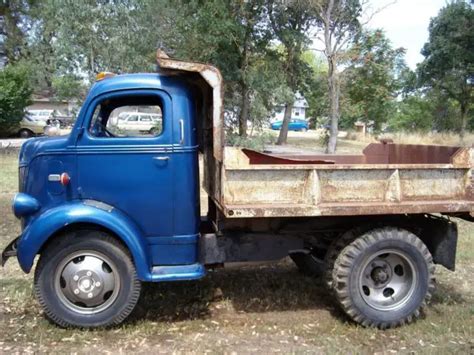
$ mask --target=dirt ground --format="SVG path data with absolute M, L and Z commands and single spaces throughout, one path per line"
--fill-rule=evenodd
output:
M 257 265 L 236 269 L 221 269 L 209 272 L 207 277 L 199 281 L 155 284 L 146 284 L 139 305 L 131 318 L 124 324 L 116 328 L 88 331 L 58 328 L 46 320 L 32 294 L 32 275 L 24 275 L 15 260 L 10 260 L 0 273 L 0 353 L 172 353 L 387 353 L 424 353 L 435 354 L 456 353 L 461 354 L 474 353 L 474 287 L 472 283 L 474 272 L 474 225 L 458 220 L 460 229 L 456 272 L 449 272 L 441 267 L 437 268 L 437 289 L 424 319 L 405 327 L 384 331 L 362 328 L 349 321 L 326 293 L 320 280 L 300 275 L 290 261 L 286 260 L 274 265 Z M 17 187 L 16 151 L 0 155 L 0 247 L 2 248 L 19 233 L 19 223 L 12 215 L 10 206 L 12 196 Z

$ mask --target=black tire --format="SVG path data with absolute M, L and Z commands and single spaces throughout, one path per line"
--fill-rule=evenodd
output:
M 426 305 L 430 300 L 434 287 L 434 266 L 431 254 L 423 242 L 416 236 L 410 232 L 399 228 L 387 227 L 367 232 L 361 236 L 356 238 L 342 249 L 335 261 L 332 273 L 332 286 L 335 297 L 342 308 L 348 316 L 356 322 L 364 326 L 377 327 L 381 329 L 391 328 L 412 322 L 421 316 Z M 377 263 L 384 263 L 384 257 L 387 261 L 387 265 L 382 266 Z M 389 260 L 400 263 L 395 266 Z M 380 271 L 381 277 L 374 278 Z M 366 284 L 376 285 L 369 288 Z M 398 289 L 391 285 L 397 285 Z
M 159 135 L 160 132 L 158 128 L 156 127 L 154 127 L 149 130 L 149 134 L 155 136 Z
M 333 273 L 334 265 L 338 256 L 344 248 L 356 238 L 361 235 L 361 231 L 358 229 L 352 229 L 344 233 L 331 243 L 325 256 L 323 274 L 324 284 L 329 292 L 332 294 L 334 290 L 333 279 Z
M 137 277 L 135 268 L 128 250 L 114 238 L 103 232 L 97 231 L 78 231 L 59 237 L 42 252 L 35 272 L 34 283 L 35 294 L 47 318 L 61 327 L 71 327 L 92 328 L 116 325 L 124 321 L 133 310 L 140 296 L 141 284 Z M 114 290 L 109 297 L 113 300 L 107 307 L 94 313 L 83 314 L 80 308 L 86 305 L 75 305 L 64 296 L 67 287 L 73 288 L 77 286 L 68 285 L 62 274 L 67 267 L 60 267 L 71 257 L 82 252 L 86 255 L 93 252 L 97 260 L 105 260 L 101 266 L 105 273 L 112 274 Z M 71 259 L 67 265 L 81 263 L 81 256 L 77 256 L 76 259 Z M 109 302 L 104 294 L 104 304 Z M 92 278 L 92 284 L 100 284 Z M 61 271 L 59 283 L 57 276 Z M 72 308 L 77 307 L 79 312 Z
M 30 138 L 34 136 L 34 134 L 31 130 L 27 129 L 21 129 L 18 133 L 19 137 L 24 138 Z

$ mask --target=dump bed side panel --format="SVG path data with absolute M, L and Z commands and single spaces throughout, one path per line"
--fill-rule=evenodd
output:
M 428 157 L 424 155 L 422 164 L 281 164 L 277 165 L 259 164 L 251 165 L 243 152 L 234 148 L 226 148 L 226 160 L 222 170 L 222 197 L 220 204 L 226 217 L 260 217 L 352 215 L 415 213 L 453 213 L 474 211 L 472 164 L 472 148 L 452 149 L 451 152 L 458 152 L 458 161 L 447 163 L 426 164 Z M 447 149 L 441 149 L 444 156 Z

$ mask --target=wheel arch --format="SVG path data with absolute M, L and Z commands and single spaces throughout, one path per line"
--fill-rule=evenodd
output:
M 44 251 L 47 246 L 68 232 L 80 230 L 99 230 L 105 232 L 120 241 L 130 253 L 138 275 L 139 279 L 146 280 L 150 273 L 150 260 L 146 241 L 140 230 L 130 218 L 121 212 L 112 208 L 107 210 L 80 202 L 75 202 L 56 207 L 43 213 L 27 226 L 18 242 L 17 255 L 20 266 L 27 274 L 31 271 L 36 255 Z

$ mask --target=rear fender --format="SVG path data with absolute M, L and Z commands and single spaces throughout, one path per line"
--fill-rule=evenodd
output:
M 35 219 L 27 226 L 18 242 L 17 251 L 17 257 L 22 270 L 29 273 L 33 265 L 35 256 L 38 254 L 42 246 L 57 232 L 66 227 L 70 227 L 74 224 L 86 223 L 96 225 L 111 231 L 127 246 L 133 258 L 137 273 L 138 278 L 142 280 L 147 280 L 150 276 L 151 265 L 146 241 L 136 224 L 126 215 L 113 207 L 100 202 L 94 201 L 87 200 L 67 203 L 57 207 L 48 210 Z

